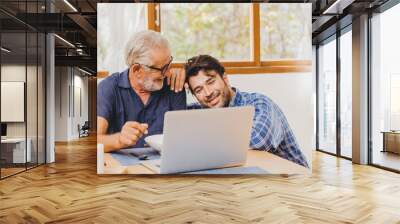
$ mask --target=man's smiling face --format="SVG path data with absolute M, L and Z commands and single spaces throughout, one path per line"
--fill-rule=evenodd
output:
M 192 91 L 201 105 L 208 108 L 217 108 L 224 107 L 228 106 L 231 98 L 230 89 L 227 78 L 225 74 L 221 77 L 216 71 L 212 70 L 206 71 L 201 69 L 196 75 L 189 78 L 188 83 Z

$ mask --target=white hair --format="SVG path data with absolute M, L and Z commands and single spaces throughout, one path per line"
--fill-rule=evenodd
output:
M 134 34 L 129 40 L 126 45 L 125 52 L 125 59 L 126 63 L 129 67 L 136 63 L 151 65 L 153 61 L 150 54 L 153 49 L 158 48 L 164 48 L 169 50 L 169 44 L 166 38 L 165 38 L 158 32 L 150 30 L 141 31 Z

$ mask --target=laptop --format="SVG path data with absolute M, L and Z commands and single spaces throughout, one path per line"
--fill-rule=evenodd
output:
M 164 119 L 164 131 L 161 149 L 161 157 L 159 160 L 145 161 L 142 164 L 156 172 L 162 174 L 180 173 L 245 165 L 249 147 L 253 117 L 254 113 L 254 107 L 250 106 L 243 107 L 235 107 L 211 109 L 172 111 L 166 113 Z

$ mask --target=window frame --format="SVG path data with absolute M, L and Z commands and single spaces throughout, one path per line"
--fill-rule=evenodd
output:
M 250 12 L 250 36 L 251 56 L 251 60 L 231 61 L 222 61 L 221 63 L 225 68 L 227 74 L 247 74 L 270 73 L 291 73 L 312 72 L 312 60 L 288 60 L 284 59 L 278 60 L 261 60 L 260 27 L 260 3 L 251 3 Z M 160 15 L 160 3 L 148 3 L 147 8 L 147 29 L 160 32 L 162 23 Z M 182 68 L 184 63 L 180 62 L 176 62 L 171 65 L 172 68 Z
M 373 129 L 372 125 L 373 117 L 373 96 L 375 89 L 372 87 L 373 73 L 374 72 L 372 68 L 374 62 L 373 55 L 373 47 L 374 49 L 373 40 L 373 33 L 375 28 L 372 23 L 375 16 L 381 14 L 395 6 L 400 2 L 397 0 L 388 0 L 383 4 L 379 6 L 372 11 L 368 11 L 367 28 L 367 33 L 365 34 L 368 40 L 368 48 L 367 71 L 368 81 L 367 85 L 368 95 L 368 119 L 367 123 L 368 139 L 367 138 L 368 144 L 368 151 L 367 153 L 368 157 L 368 161 L 367 165 L 368 165 L 396 173 L 400 173 L 400 170 L 374 162 L 374 150 Z
M 341 62 L 340 64 L 341 57 L 340 48 L 341 36 L 348 32 L 352 32 L 352 22 L 344 27 L 336 31 L 335 33 L 316 44 L 316 60 L 315 64 L 316 68 L 316 95 L 317 99 L 316 110 L 316 151 L 322 152 L 331 155 L 348 160 L 352 161 L 352 158 L 346 156 L 342 154 L 341 133 L 342 126 L 341 125 L 341 107 L 340 109 L 341 101 L 341 95 L 342 91 L 340 87 L 342 82 L 341 77 Z M 320 96 L 318 90 L 321 88 L 320 83 L 320 75 L 319 70 L 320 62 L 320 58 L 318 49 L 320 48 L 321 44 L 326 44 L 332 41 L 336 41 L 336 58 L 335 62 L 336 66 L 336 139 L 336 152 L 332 153 L 320 147 L 319 140 L 320 131 L 319 128 L 319 112 L 321 108 L 319 104 L 319 98 Z

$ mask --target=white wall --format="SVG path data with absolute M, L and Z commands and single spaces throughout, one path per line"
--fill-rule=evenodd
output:
M 2 65 L 1 68 L 1 81 L 19 81 L 23 82 L 27 81 L 25 79 L 26 69 L 31 70 L 31 67 L 26 68 L 25 65 L 11 64 L 7 65 Z M 7 122 L 7 137 L 14 138 L 12 137 L 17 137 L 17 138 L 21 137 L 25 138 L 25 133 L 26 123 L 24 122 Z M 7 108 L 1 108 L 1 110 L 7 110 Z
M 241 91 L 262 93 L 266 95 L 274 101 L 282 110 L 286 116 L 289 123 L 305 156 L 306 156 L 310 165 L 311 165 L 312 153 L 315 147 L 315 86 L 312 74 L 310 73 L 292 73 L 284 74 L 281 73 L 277 74 L 263 74 L 241 75 L 229 75 L 230 84 L 234 87 L 236 87 Z
M 55 141 L 67 141 L 67 127 L 68 107 L 68 87 L 69 83 L 68 68 L 66 67 L 56 67 L 55 70 Z
M 56 67 L 56 71 L 55 112 L 55 122 L 56 126 L 55 141 L 67 141 L 79 138 L 78 137 L 78 124 L 83 125 L 88 119 L 88 78 L 84 76 L 79 70 L 69 67 Z M 82 114 L 79 113 L 79 104 L 82 108 Z
M 88 78 L 80 75 L 81 73 L 77 74 L 75 69 L 74 81 L 73 86 L 74 84 L 74 91 L 72 92 L 73 96 L 71 96 L 74 100 L 74 106 L 73 110 L 75 110 L 75 113 L 72 113 L 73 117 L 71 126 L 72 128 L 70 134 L 71 138 L 78 138 L 79 133 L 77 128 L 78 124 L 83 125 L 85 121 L 88 121 Z M 81 114 L 79 110 L 79 108 L 81 105 Z M 77 102 L 80 100 L 82 102 Z M 80 90 L 80 93 L 77 91 Z
M 27 68 L 28 72 L 32 70 L 34 68 L 31 66 L 25 67 L 25 65 L 11 64 L 7 65 L 2 65 L 1 70 L 1 81 L 4 82 L 22 82 L 26 83 L 25 77 Z M 25 126 L 24 122 L 7 122 L 8 124 L 7 133 L 9 137 L 25 137 Z M 6 113 L 8 113 L 9 108 L 1 108 L 3 114 L 7 111 Z M 24 108 L 21 108 L 23 112 L 24 114 Z M 6 97 L 7 96 L 2 96 L 2 98 Z M 22 95 L 24 94 L 22 91 Z
M 30 66 L 25 67 L 25 65 L 11 64 L 6 65 L 1 65 L 1 81 L 11 81 L 26 82 L 25 78 L 26 74 L 26 70 L 30 76 L 30 74 L 36 74 L 36 67 Z M 25 130 L 26 122 L 7 122 L 7 137 L 25 137 Z M 31 108 L 26 110 L 30 113 L 27 113 L 27 118 L 29 123 L 28 126 L 28 138 L 32 130 L 36 130 L 36 125 L 32 124 L 32 120 L 36 122 L 37 117 L 36 113 L 32 113 Z M 28 88 L 27 98 L 27 103 L 28 105 L 36 99 L 36 89 Z M 29 85 L 36 85 L 36 81 L 29 80 Z M 1 110 L 8 110 L 8 108 L 1 108 Z M 36 107 L 36 103 L 30 106 Z
M 43 87 L 44 85 L 44 76 L 41 66 L 33 66 L 29 65 L 27 66 L 19 64 L 3 64 L 1 67 L 1 81 L 4 82 L 10 81 L 11 82 L 24 82 L 26 86 L 26 106 L 21 106 L 22 113 L 26 112 L 26 121 L 18 122 L 7 122 L 7 137 L 12 138 L 16 137 L 19 138 L 27 136 L 30 141 L 31 154 L 34 162 L 36 162 L 37 154 L 38 152 L 39 163 L 43 163 L 44 159 L 45 141 L 44 136 L 45 132 L 44 128 L 45 122 L 44 111 L 44 95 L 45 91 Z M 5 107 L 1 107 L 2 112 L 12 113 L 15 108 Z M 2 94 L 2 98 L 8 96 Z M 25 93 L 22 89 L 22 95 Z

